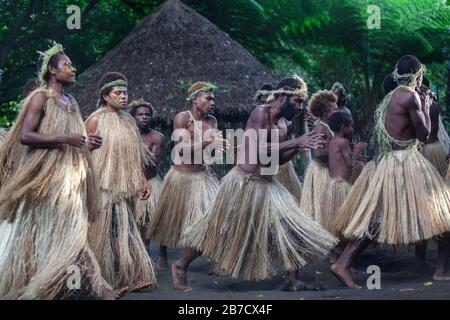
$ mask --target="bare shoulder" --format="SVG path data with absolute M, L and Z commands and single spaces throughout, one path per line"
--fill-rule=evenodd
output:
M 250 115 L 249 119 L 251 122 L 258 123 L 266 123 L 269 119 L 269 114 L 267 110 L 264 106 L 257 106 Z
M 96 132 L 97 131 L 100 115 L 101 113 L 97 111 L 96 111 L 90 115 L 86 120 L 85 123 L 85 127 L 88 134 L 92 134 Z
M 99 119 L 100 117 L 100 113 L 96 112 L 92 113 L 86 120 L 85 123 L 86 125 L 91 124 L 98 124 Z
M 39 90 L 41 91 L 36 91 L 31 93 L 30 96 L 29 105 L 34 109 L 41 109 L 43 110 L 48 98 L 47 92 L 43 90 Z
M 214 127 L 216 127 L 218 122 L 217 123 L 217 118 L 212 115 L 207 115 L 206 121 L 211 125 Z
M 162 144 L 164 141 L 164 135 L 160 132 L 153 129 L 151 133 L 152 140 L 157 144 Z
M 419 96 L 417 92 L 413 91 L 406 91 L 406 90 L 401 92 L 401 97 L 399 100 L 400 104 L 407 109 L 414 110 L 421 110 L 421 101 Z
M 182 111 L 175 115 L 173 122 L 174 128 L 186 128 L 188 124 L 189 119 L 189 115 L 187 111 Z

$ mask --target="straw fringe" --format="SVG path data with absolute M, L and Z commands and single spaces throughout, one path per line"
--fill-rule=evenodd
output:
M 113 201 L 107 193 L 101 192 L 104 203 L 102 214 L 91 227 L 90 238 L 93 250 L 98 258 L 99 264 L 106 280 L 116 288 L 135 285 L 137 283 L 142 281 L 147 282 L 152 286 L 156 284 L 156 277 L 153 265 L 144 244 L 137 224 L 134 217 L 134 204 L 137 199 L 124 199 L 121 201 Z M 118 248 L 115 247 L 115 241 L 118 245 Z M 119 250 L 118 255 L 115 253 Z
M 151 227 L 149 228 L 148 235 L 152 235 L 152 239 L 162 245 L 173 247 L 189 247 L 185 231 L 196 221 L 205 214 L 210 206 L 218 190 L 219 181 L 213 175 L 206 171 L 195 173 L 188 173 L 182 172 L 172 167 L 167 174 L 164 181 L 159 201 L 156 207 Z
M 133 118 L 123 111 L 113 112 L 109 111 L 105 108 L 99 108 L 92 116 L 99 115 L 97 132 L 103 139 L 102 147 L 92 152 L 99 182 L 102 207 L 101 214 L 90 229 L 90 239 L 104 276 L 115 288 L 126 286 L 132 286 L 141 281 L 147 282 L 152 285 L 156 284 L 155 272 L 142 239 L 136 220 L 137 214 L 136 210 L 139 200 L 140 192 L 146 183 L 143 173 L 143 168 L 148 165 L 154 165 L 147 147 L 143 143 Z
M 364 164 L 362 161 L 356 160 L 358 161 L 355 161 L 352 171 L 350 179 L 350 184 L 353 184 L 358 178 L 364 168 Z
M 442 177 L 446 176 L 448 166 L 447 162 L 447 158 L 448 150 L 445 149 L 445 146 L 440 142 L 439 141 L 432 143 L 423 145 L 420 151 L 425 158 L 436 168 Z
M 336 215 L 335 223 L 335 227 L 333 230 L 333 234 L 341 234 L 343 230 L 345 230 L 354 216 L 359 206 L 367 192 L 371 193 L 368 189 L 370 181 L 371 181 L 376 168 L 375 161 L 371 161 L 365 165 L 361 173 L 350 189 L 346 199 L 342 204 L 339 209 Z
M 302 197 L 300 203 L 300 207 L 302 211 L 309 215 L 318 223 L 322 223 L 322 200 L 323 194 L 329 182 L 330 178 L 328 168 L 321 166 L 317 161 L 313 160 L 308 166 L 306 170 L 303 188 L 303 192 Z
M 332 177 L 326 190 L 323 195 L 323 207 L 322 222 L 322 226 L 330 232 L 339 235 L 336 231 L 336 220 L 337 214 L 339 209 L 345 201 L 348 195 L 351 188 L 351 184 L 343 178 L 339 177 Z
M 302 196 L 302 186 L 300 181 L 295 171 L 294 166 L 292 161 L 290 161 L 280 166 L 279 167 L 279 171 L 274 177 L 296 198 L 299 203 Z
M 377 242 L 396 245 L 409 244 L 428 239 L 450 231 L 450 190 L 436 169 L 429 161 L 425 159 L 419 151 L 411 149 L 391 151 L 380 160 L 366 193 L 343 234 L 346 238 L 361 238 L 366 237 L 376 240 Z
M 5 139 L 8 133 L 5 129 L 1 128 L 0 129 L 0 143 L 2 143 Z
M 94 112 L 86 121 L 95 116 L 99 115 L 97 130 L 96 134 L 101 136 L 103 139 L 102 147 L 92 152 L 92 156 L 97 172 L 98 183 L 101 190 L 109 193 L 112 198 L 116 200 L 120 200 L 124 198 L 135 197 L 142 190 L 146 183 L 143 173 L 143 169 L 147 166 L 154 165 L 153 156 L 142 140 L 141 136 L 133 118 L 127 112 L 120 110 L 116 112 L 109 111 L 105 106 Z
M 22 108 L 14 125 L 9 132 L 0 148 L 0 219 L 2 224 L 0 238 L 2 258 L 0 260 L 0 299 L 52 299 L 65 291 L 69 267 L 78 266 L 84 261 L 85 255 L 91 253 L 87 237 L 89 223 L 88 218 L 93 219 L 99 212 L 97 197 L 98 191 L 90 164 L 90 157 L 87 150 L 65 145 L 52 149 L 38 149 L 22 145 L 20 141 L 20 133 L 27 108 L 32 97 L 39 92 L 44 92 L 48 98 L 45 108 L 45 115 L 41 121 L 38 132 L 52 135 L 72 133 L 86 134 L 82 120 L 75 101 L 75 109 L 71 112 L 66 111 L 57 105 L 56 101 L 49 91 L 41 88 L 31 93 L 22 103 Z M 101 289 L 110 288 L 97 268 L 91 276 L 95 286 L 90 289 L 98 294 Z M 95 266 L 95 257 L 91 258 Z
M 197 239 L 203 237 L 201 244 L 195 247 L 200 250 L 221 268 L 235 277 L 241 276 L 246 279 L 254 279 L 258 280 L 270 278 L 275 274 L 275 262 L 281 262 L 286 270 L 291 270 L 300 268 L 324 255 L 336 244 L 337 239 L 301 211 L 294 197 L 275 179 L 268 181 L 254 178 L 235 167 L 224 177 L 210 214 L 203 217 L 203 228 L 197 229 L 197 233 L 201 229 L 203 234 L 197 234 L 192 238 Z
M 151 192 L 150 197 L 145 201 L 140 200 L 138 203 L 138 207 L 136 210 L 137 213 L 136 220 L 141 231 L 143 239 L 148 240 L 150 239 L 151 235 L 148 234 L 148 230 L 153 219 L 154 212 L 161 193 L 162 187 L 162 181 L 160 176 L 156 174 L 156 176 L 148 180 L 148 182 Z

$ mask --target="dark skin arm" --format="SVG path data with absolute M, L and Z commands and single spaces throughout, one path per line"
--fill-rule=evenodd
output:
M 42 148 L 51 149 L 63 144 L 68 144 L 80 148 L 84 147 L 86 138 L 82 135 L 76 134 L 53 135 L 43 134 L 37 132 L 42 118 L 45 112 L 44 109 L 47 98 L 45 92 L 39 92 L 32 97 L 26 112 L 20 136 L 20 140 L 22 144 L 32 146 L 38 148 Z
M 210 140 L 202 139 L 201 143 L 197 142 L 192 136 L 190 140 L 186 142 L 184 138 L 182 141 L 175 141 L 175 145 L 182 144 L 181 150 L 180 151 L 180 155 L 183 155 L 183 150 L 190 150 L 191 154 L 195 154 L 195 152 L 198 152 L 204 149 L 213 143 L 218 150 L 224 149 L 228 145 L 228 141 L 224 139 L 216 137 Z M 187 116 L 183 113 L 178 113 L 175 117 L 173 126 L 174 130 L 181 129 L 187 130 L 188 124 L 188 120 Z M 213 117 L 210 116 L 207 122 L 211 125 L 212 129 L 217 129 L 217 120 Z
M 152 146 L 150 151 L 154 154 L 157 162 L 160 162 L 161 159 L 164 151 L 164 136 L 159 134 L 158 134 L 154 144 Z
M 89 118 L 85 125 L 86 130 L 88 134 L 88 140 L 87 147 L 89 151 L 92 151 L 101 147 L 102 143 L 102 138 L 99 136 L 95 135 L 96 129 L 97 131 L 98 121 L 98 116 L 94 116 L 90 118 Z
M 406 106 L 414 128 L 417 138 L 422 142 L 426 142 L 428 138 L 431 128 L 429 110 L 429 100 L 425 96 L 421 101 L 417 93 L 413 93 L 408 100 Z
M 211 141 L 207 141 L 202 139 L 202 143 L 196 143 L 192 137 L 188 143 L 184 138 L 182 141 L 175 141 L 175 145 L 182 144 L 182 148 L 180 151 L 181 156 L 183 154 L 183 150 L 189 149 L 191 152 L 191 154 L 195 154 L 194 153 L 204 149 L 210 144 L 213 142 Z M 175 130 L 186 129 L 188 126 L 188 122 L 187 117 L 184 113 L 180 113 L 176 115 L 174 119 L 173 126 L 174 132 Z
M 351 170 L 358 159 L 360 154 L 364 149 L 367 145 L 364 143 L 358 143 L 354 146 L 353 153 L 351 150 L 349 143 L 347 139 L 343 140 L 338 144 L 339 148 L 339 152 L 341 152 L 345 163 L 346 167 Z
M 249 145 L 255 144 L 258 148 L 258 153 L 260 148 L 266 149 L 269 156 L 273 152 L 279 152 L 280 156 L 280 163 L 282 164 L 288 162 L 297 153 L 299 148 L 314 148 L 320 146 L 321 136 L 306 135 L 279 143 L 268 143 L 265 141 L 259 142 L 259 135 L 249 135 L 248 140 Z M 269 127 L 269 113 L 263 109 L 253 112 L 247 124 L 247 129 L 254 129 L 258 132 L 261 129 L 265 129 Z M 256 170 L 258 164 L 248 165 L 249 169 L 253 166 L 252 170 Z
M 327 144 L 325 144 L 323 148 L 319 149 L 316 149 L 312 151 L 313 158 L 316 159 L 320 160 L 322 162 L 327 162 L 328 160 L 329 149 Z M 322 134 L 328 141 L 331 137 L 329 131 L 329 130 L 322 125 L 317 125 L 312 132 L 318 134 Z
M 439 126 L 439 117 L 440 111 L 438 106 L 434 101 L 431 105 L 429 113 L 430 115 L 431 127 L 430 134 L 428 138 L 427 143 L 429 143 L 434 142 L 438 140 Z

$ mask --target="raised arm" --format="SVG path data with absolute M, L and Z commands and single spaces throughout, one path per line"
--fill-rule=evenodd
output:
M 322 136 L 315 134 L 306 134 L 300 137 L 282 142 L 275 142 L 267 143 L 267 141 L 259 141 L 259 133 L 256 136 L 257 141 L 250 141 L 250 143 L 256 143 L 258 149 L 258 153 L 260 152 L 260 148 L 265 148 L 261 150 L 270 156 L 273 152 L 278 152 L 280 157 L 280 164 L 284 164 L 291 159 L 298 152 L 300 148 L 319 148 L 321 145 Z M 268 127 L 269 117 L 265 110 L 261 109 L 262 110 L 255 110 L 250 117 L 247 128 L 251 128 L 259 132 L 260 129 L 264 129 Z M 253 135 L 249 135 L 254 139 Z
M 174 141 L 175 145 L 181 144 L 182 149 L 181 149 L 180 153 L 183 154 L 183 150 L 190 150 L 191 154 L 197 151 L 201 151 L 213 142 L 210 140 L 206 140 L 202 139 L 201 143 L 195 141 L 195 139 L 191 137 L 187 142 L 185 138 L 180 141 Z M 188 121 L 187 117 L 184 113 L 180 113 L 175 116 L 173 126 L 174 132 L 178 130 L 186 130 L 185 133 L 187 133 Z

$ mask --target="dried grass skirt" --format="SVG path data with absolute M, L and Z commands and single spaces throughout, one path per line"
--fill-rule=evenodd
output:
M 294 168 L 293 162 L 290 161 L 280 166 L 279 167 L 279 171 L 274 177 L 296 198 L 299 203 L 302 196 L 302 186 Z
M 299 268 L 327 254 L 336 244 L 337 239 L 300 210 L 296 200 L 287 189 L 282 186 L 275 178 L 268 181 L 255 178 L 247 174 L 235 166 L 223 179 L 219 191 L 209 214 L 204 215 L 202 219 L 191 229 L 189 241 L 192 246 L 201 251 L 221 268 L 235 277 L 241 276 L 246 279 L 253 279 L 258 280 L 270 278 L 275 274 L 275 262 L 281 263 L 285 269 L 290 270 Z
M 314 159 L 308 166 L 306 170 L 303 188 L 302 198 L 300 202 L 300 207 L 302 211 L 309 215 L 317 222 L 321 224 L 323 220 L 322 216 L 323 212 L 322 207 L 323 194 L 329 182 L 330 178 L 328 168 L 321 165 L 316 161 Z
M 167 174 L 164 180 L 160 198 L 156 207 L 152 222 L 148 232 L 152 236 L 152 240 L 169 247 L 190 247 L 186 240 L 186 231 L 197 219 L 205 214 L 211 205 L 218 190 L 219 183 L 217 179 L 206 170 L 201 172 L 193 173 L 182 172 L 174 167 L 172 167 Z
M 366 191 L 360 191 L 365 193 L 354 214 L 342 234 L 347 238 L 360 238 L 367 237 L 381 243 L 396 245 L 410 244 L 437 236 L 450 231 L 450 190 L 437 170 L 429 161 L 425 159 L 419 151 L 411 149 L 390 152 L 380 160 Z

